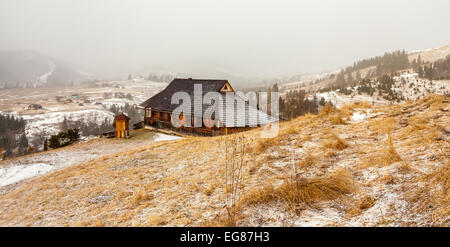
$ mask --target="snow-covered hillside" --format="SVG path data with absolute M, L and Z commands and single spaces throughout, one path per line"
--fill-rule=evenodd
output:
M 64 120 L 65 117 L 67 121 L 72 122 L 80 121 L 86 123 L 94 122 L 100 125 L 107 119 L 110 123 L 113 121 L 114 115 L 112 112 L 104 110 L 78 110 L 80 111 L 56 112 L 51 112 L 42 114 L 30 115 L 22 115 L 23 119 L 26 121 L 25 132 L 29 141 L 33 142 L 34 138 L 40 135 L 44 135 L 47 139 L 49 136 L 57 134 L 61 130 L 60 125 Z
M 390 89 L 393 93 L 396 100 L 389 99 L 384 91 L 379 90 L 382 86 L 382 82 L 378 81 L 374 81 L 369 83 L 360 83 L 355 86 L 345 88 L 345 90 L 335 90 L 316 94 L 319 101 L 322 97 L 326 102 L 330 102 L 335 106 L 340 107 L 346 104 L 364 101 L 378 105 L 382 105 L 392 103 L 399 103 L 404 101 L 421 99 L 431 94 L 437 94 L 444 95 L 450 93 L 450 80 L 445 80 L 431 81 L 427 79 L 419 78 L 417 73 L 407 70 L 409 71 L 404 71 L 397 76 L 394 76 L 392 85 Z M 372 96 L 365 91 L 370 91 L 373 90 Z
M 411 71 L 407 71 L 398 76 L 394 77 L 395 83 L 393 90 L 407 100 L 414 100 L 418 99 L 423 98 L 431 93 L 438 94 L 446 94 L 450 93 L 450 80 L 442 80 L 432 81 L 425 79 L 419 78 L 417 73 Z

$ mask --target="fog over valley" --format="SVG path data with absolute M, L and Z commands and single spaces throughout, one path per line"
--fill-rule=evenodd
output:
M 228 79 L 240 84 L 305 73 L 332 71 L 351 64 L 359 59 L 381 55 L 387 51 L 405 49 L 409 51 L 446 45 L 450 39 L 450 33 L 445 30 L 450 23 L 448 13 L 450 2 L 443 0 L 435 0 L 432 5 L 427 1 L 358 1 L 354 0 L 338 1 L 325 0 L 319 1 L 212 1 L 200 0 L 184 1 L 180 0 L 162 1 L 64 1 L 48 0 L 36 1 L 0 1 L 0 80 L 13 82 L 29 81 L 33 78 L 57 83 L 84 80 L 88 78 L 106 79 L 125 78 L 129 74 L 167 73 L 184 76 Z M 53 69 L 54 73 L 45 75 Z

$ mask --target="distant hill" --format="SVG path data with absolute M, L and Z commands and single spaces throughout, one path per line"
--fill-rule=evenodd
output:
M 17 87 L 43 85 L 67 85 L 80 82 L 87 78 L 87 75 L 77 70 L 67 63 L 44 55 L 33 51 L 0 51 L 0 87 Z
M 417 60 L 419 56 L 419 54 L 423 62 L 434 62 L 441 59 L 445 59 L 448 54 L 449 56 L 450 52 L 450 45 L 446 45 L 448 46 L 439 47 L 439 48 L 428 49 L 420 51 L 414 51 L 409 54 L 409 59 L 412 63 L 413 59 Z
M 281 91 L 294 90 L 304 90 L 310 92 L 315 92 L 327 88 L 337 88 L 351 86 L 362 79 L 368 79 L 380 77 L 384 75 L 403 71 L 407 69 L 414 69 L 414 64 L 419 58 L 419 54 L 422 65 L 425 64 L 434 63 L 439 60 L 445 59 L 450 53 L 450 45 L 441 47 L 417 51 L 406 52 L 402 51 L 398 51 L 391 53 L 385 53 L 384 55 L 353 62 L 353 66 L 349 66 L 340 70 L 333 71 L 333 72 L 318 74 L 314 77 L 314 76 L 299 78 L 298 81 L 294 81 L 287 83 L 282 82 L 279 86 Z

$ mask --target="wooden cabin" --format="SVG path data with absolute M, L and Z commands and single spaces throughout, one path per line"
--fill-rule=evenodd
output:
M 182 132 L 188 132 L 203 135 L 215 135 L 228 134 L 247 130 L 254 127 L 254 124 L 250 128 L 250 122 L 255 124 L 260 127 L 276 120 L 264 112 L 253 109 L 259 113 L 255 120 L 250 118 L 255 117 L 248 114 L 251 107 L 245 99 L 237 94 L 227 80 L 192 79 L 192 78 L 185 79 L 175 78 L 165 89 L 139 105 L 145 109 L 144 114 L 144 125 L 159 128 L 167 128 Z M 203 116 L 194 116 L 194 85 L 201 84 L 203 97 L 210 92 L 218 92 L 223 98 L 223 109 L 218 116 L 213 115 L 210 119 L 203 119 Z M 184 92 L 190 95 L 192 105 L 191 112 L 179 116 L 180 121 L 189 121 L 194 122 L 194 118 L 201 118 L 203 127 L 186 127 L 184 126 L 176 128 L 171 123 L 172 112 L 180 105 L 176 104 L 171 104 L 172 95 L 178 92 Z M 242 106 L 233 108 L 235 112 L 226 112 L 227 105 L 232 104 Z M 216 123 L 214 127 L 208 128 L 203 122 L 212 121 Z M 226 101 L 225 93 L 232 93 L 234 98 L 230 101 Z M 211 106 L 203 103 L 202 108 L 203 113 Z M 242 101 L 243 104 L 236 104 L 236 101 Z M 234 116 L 232 119 L 229 118 L 230 114 Z M 243 121 L 246 124 L 242 125 Z
M 129 138 L 130 134 L 129 126 L 129 122 L 130 118 L 122 113 L 118 115 L 117 115 L 114 120 L 115 121 L 115 125 L 116 133 L 115 131 L 116 138 Z

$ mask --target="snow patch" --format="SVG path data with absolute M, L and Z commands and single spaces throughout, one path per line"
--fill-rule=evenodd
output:
M 19 181 L 25 179 L 33 177 L 41 174 L 45 174 L 55 168 L 50 165 L 42 163 L 36 163 L 31 165 L 18 165 L 0 169 L 0 186 L 8 185 Z
M 56 66 L 54 62 L 50 61 L 48 61 L 48 65 L 50 66 L 50 71 L 40 76 L 39 79 L 41 83 L 46 83 L 47 81 L 48 76 L 50 76 L 54 71 Z
M 354 122 L 360 122 L 365 120 L 367 116 L 367 114 L 358 112 L 354 112 L 352 116 L 351 117 L 351 121 Z
M 182 137 L 169 135 L 158 133 L 154 136 L 154 141 L 162 141 L 177 140 L 182 139 Z

